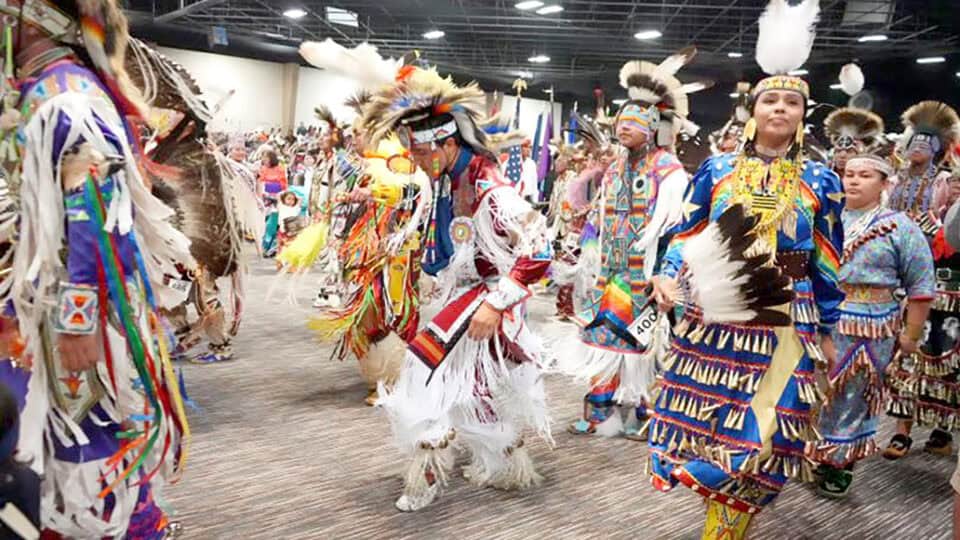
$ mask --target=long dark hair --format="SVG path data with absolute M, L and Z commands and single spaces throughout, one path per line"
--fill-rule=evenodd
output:
M 277 152 L 273 150 L 265 150 L 264 155 L 268 160 L 270 168 L 279 166 L 279 158 Z

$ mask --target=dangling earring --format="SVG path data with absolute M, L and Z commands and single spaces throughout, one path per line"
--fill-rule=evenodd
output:
M 798 147 L 802 146 L 804 139 L 804 125 L 802 121 L 798 125 L 795 138 L 795 141 Z
M 742 137 L 744 141 L 748 142 L 752 142 L 755 137 L 757 129 L 757 124 L 755 118 L 751 118 L 747 122 L 744 127 L 743 133 Z

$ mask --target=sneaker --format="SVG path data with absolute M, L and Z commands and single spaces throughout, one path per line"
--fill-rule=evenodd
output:
M 163 530 L 162 540 L 175 540 L 181 537 L 183 533 L 183 526 L 181 522 L 177 521 L 170 521 Z
M 190 359 L 190 362 L 194 364 L 211 364 L 225 362 L 233 359 L 233 354 L 231 353 L 215 352 L 211 351 L 196 356 Z
M 908 436 L 901 434 L 896 434 L 893 437 L 887 447 L 882 454 L 885 459 L 892 460 L 896 460 L 905 456 L 909 451 L 912 444 L 912 439 Z
M 827 466 L 823 466 L 823 475 L 817 483 L 817 492 L 825 497 L 838 499 L 846 497 L 852 484 L 853 472 L 843 469 L 838 469 Z
M 401 512 L 414 512 L 426 507 L 435 500 L 439 492 L 439 483 L 433 483 L 422 495 L 416 496 L 412 496 L 405 494 L 398 498 L 394 506 Z
M 935 455 L 948 456 L 952 455 L 952 435 L 945 431 L 936 428 L 931 434 L 924 446 L 924 451 Z
M 572 434 L 577 435 L 581 435 L 594 434 L 596 430 L 595 426 L 586 420 L 581 419 L 567 426 L 567 431 Z

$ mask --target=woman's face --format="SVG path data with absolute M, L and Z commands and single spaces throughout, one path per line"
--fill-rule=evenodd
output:
M 303 162 L 306 167 L 312 167 L 316 165 L 316 160 L 314 156 L 310 154 L 307 154 L 304 159 L 304 162 Z
M 886 187 L 887 182 L 884 175 L 868 164 L 855 160 L 847 163 L 842 181 L 846 197 L 846 206 L 853 209 L 866 208 L 873 206 L 881 202 L 882 193 Z
M 803 118 L 805 102 L 805 98 L 799 93 L 787 90 L 767 90 L 758 96 L 754 109 L 753 115 L 757 124 L 757 139 L 760 144 L 770 147 L 778 147 L 790 141 L 795 135 L 798 127 Z

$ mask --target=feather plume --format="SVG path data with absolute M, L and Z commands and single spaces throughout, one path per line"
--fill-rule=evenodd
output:
M 337 122 L 330 109 L 325 105 L 321 105 L 316 107 L 314 111 L 317 119 L 324 123 L 328 125 L 330 129 L 336 128 Z
M 684 48 L 663 60 L 654 70 L 653 76 L 661 78 L 673 77 L 682 68 L 691 62 L 696 55 L 697 51 L 696 47 L 691 45 Z
M 759 20 L 759 31 L 756 52 L 756 60 L 764 72 L 770 75 L 785 74 L 802 66 L 809 57 L 815 37 L 815 28 L 819 15 L 819 0 L 806 0 L 795 6 L 789 5 L 786 0 L 771 0 Z
M 843 90 L 847 95 L 852 97 L 863 90 L 865 83 L 865 77 L 860 67 L 853 63 L 848 63 L 842 67 L 839 76 L 839 80 Z
M 676 73 L 696 56 L 696 47 L 690 46 L 670 56 L 659 64 L 638 60 L 625 63 L 619 73 L 619 84 L 627 90 L 630 98 L 652 105 L 658 105 L 665 109 L 672 110 L 685 118 L 689 113 L 687 94 L 711 87 L 713 82 L 701 81 L 684 85 L 676 77 Z
M 301 44 L 299 51 L 302 57 L 313 66 L 355 79 L 364 88 L 371 91 L 393 82 L 395 75 L 402 64 L 400 60 L 382 58 L 374 45 L 364 42 L 349 50 L 329 38 L 321 42 L 306 41 Z
M 687 241 L 683 248 L 683 258 L 687 266 L 686 277 L 695 302 L 701 307 L 705 323 L 757 322 L 774 326 L 785 326 L 792 323 L 788 313 L 775 308 L 791 301 L 794 295 L 788 278 L 782 275 L 779 269 L 770 265 L 772 256 L 765 254 L 748 257 L 744 255 L 756 240 L 755 226 L 757 218 L 746 214 L 742 205 L 737 204 L 727 209 L 715 222 L 711 222 L 701 233 Z

